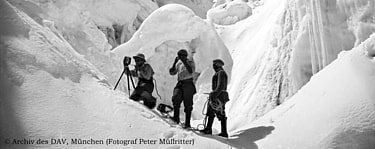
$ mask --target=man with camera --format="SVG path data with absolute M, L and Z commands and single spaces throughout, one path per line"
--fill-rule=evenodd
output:
M 172 66 L 169 70 L 170 75 L 176 75 L 177 73 L 177 78 L 178 82 L 175 87 L 173 91 L 172 101 L 173 105 L 174 116 L 172 118 L 176 123 L 180 123 L 179 112 L 181 103 L 183 102 L 184 104 L 185 110 L 184 108 L 185 116 L 185 124 L 184 128 L 191 128 L 190 124 L 191 112 L 193 108 L 193 96 L 196 92 L 195 83 L 194 85 L 193 78 L 193 74 L 195 70 L 195 64 L 192 58 L 188 60 L 188 54 L 186 50 L 182 49 L 178 51 L 177 56 Z
M 144 105 L 151 109 L 155 107 L 156 103 L 156 100 L 152 95 L 154 88 L 153 78 L 154 72 L 151 66 L 151 65 L 146 62 L 144 54 L 140 53 L 132 57 L 135 59 L 136 66 L 135 64 L 135 69 L 131 70 L 130 71 L 128 66 L 130 63 L 130 57 L 128 57 L 126 61 L 124 58 L 125 72 L 128 75 L 130 75 L 138 78 L 138 82 L 137 85 L 134 90 L 130 96 L 130 100 L 131 99 L 135 101 L 140 101 L 141 99 L 144 103 Z

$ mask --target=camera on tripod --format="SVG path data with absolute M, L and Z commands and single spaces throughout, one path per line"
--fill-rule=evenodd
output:
M 125 56 L 123 60 L 123 65 L 126 66 L 130 65 L 131 61 L 131 57 Z
M 123 60 L 124 69 L 121 75 L 114 88 L 114 90 L 116 89 L 123 75 L 126 74 L 128 83 L 128 88 L 129 94 L 130 96 L 130 87 L 129 82 L 131 81 L 133 88 L 134 89 L 135 87 L 133 79 L 130 73 L 130 71 L 128 67 L 130 65 L 131 61 L 131 57 L 125 56 Z

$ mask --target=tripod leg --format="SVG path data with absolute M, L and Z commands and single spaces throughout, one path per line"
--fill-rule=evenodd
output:
M 116 89 L 121 79 L 125 72 L 125 70 L 124 70 L 121 75 L 114 88 L 114 91 Z
M 132 76 L 129 76 L 133 87 L 134 90 L 135 88 L 134 82 Z M 129 85 L 128 84 L 128 86 L 129 86 Z
M 129 77 L 131 76 L 127 75 L 127 83 L 128 91 L 129 95 L 128 93 L 129 97 L 130 99 L 130 86 Z

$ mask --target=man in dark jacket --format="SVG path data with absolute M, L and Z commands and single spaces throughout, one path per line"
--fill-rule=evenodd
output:
M 174 112 L 174 115 L 172 119 L 177 123 L 179 123 L 180 122 L 179 113 L 180 106 L 183 101 L 184 104 L 185 120 L 185 124 L 184 128 L 189 128 L 191 127 L 190 122 L 191 114 L 193 107 L 193 96 L 196 92 L 196 89 L 193 80 L 193 74 L 195 70 L 195 64 L 192 58 L 188 60 L 188 54 L 186 50 L 182 49 L 178 51 L 178 55 L 169 71 L 170 75 L 176 75 L 177 73 L 177 78 L 178 82 L 174 89 L 173 94 L 172 100 Z
M 136 87 L 132 93 L 130 97 L 130 99 L 135 100 L 133 101 L 138 101 L 142 100 L 143 101 L 145 106 L 149 107 L 151 109 L 155 107 L 156 103 L 156 98 L 152 97 L 152 93 L 154 89 L 153 76 L 154 72 L 150 64 L 147 63 L 143 54 L 140 53 L 135 56 L 133 56 L 134 59 L 136 64 L 135 69 L 128 72 L 126 70 L 126 74 L 130 74 L 135 77 L 138 77 L 138 82 Z M 127 70 L 129 70 L 128 67 Z
M 212 134 L 212 125 L 214 120 L 215 114 L 217 117 L 221 122 L 221 133 L 218 135 L 224 137 L 228 137 L 227 128 L 227 118 L 225 114 L 225 105 L 227 101 L 229 101 L 227 90 L 228 77 L 226 73 L 222 67 L 225 63 L 223 61 L 219 59 L 215 59 L 213 62 L 213 68 L 215 71 L 215 73 L 212 79 L 212 90 L 213 90 L 210 94 L 207 110 L 207 124 L 205 127 L 205 129 L 201 130 L 202 133 L 207 134 Z

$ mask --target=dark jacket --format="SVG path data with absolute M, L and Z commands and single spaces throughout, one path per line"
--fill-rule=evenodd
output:
M 131 70 L 132 75 L 139 78 L 140 79 L 144 81 L 151 81 L 151 83 L 153 79 L 152 77 L 154 74 L 154 72 L 150 64 L 146 63 L 143 64 L 143 65 L 139 67 L 140 66 L 136 66 L 134 71 L 133 69 L 132 72 Z
M 216 72 L 212 78 L 212 98 L 218 98 L 223 102 L 225 102 L 229 100 L 228 93 L 226 92 L 227 88 L 228 81 L 228 77 L 225 71 L 222 68 Z

